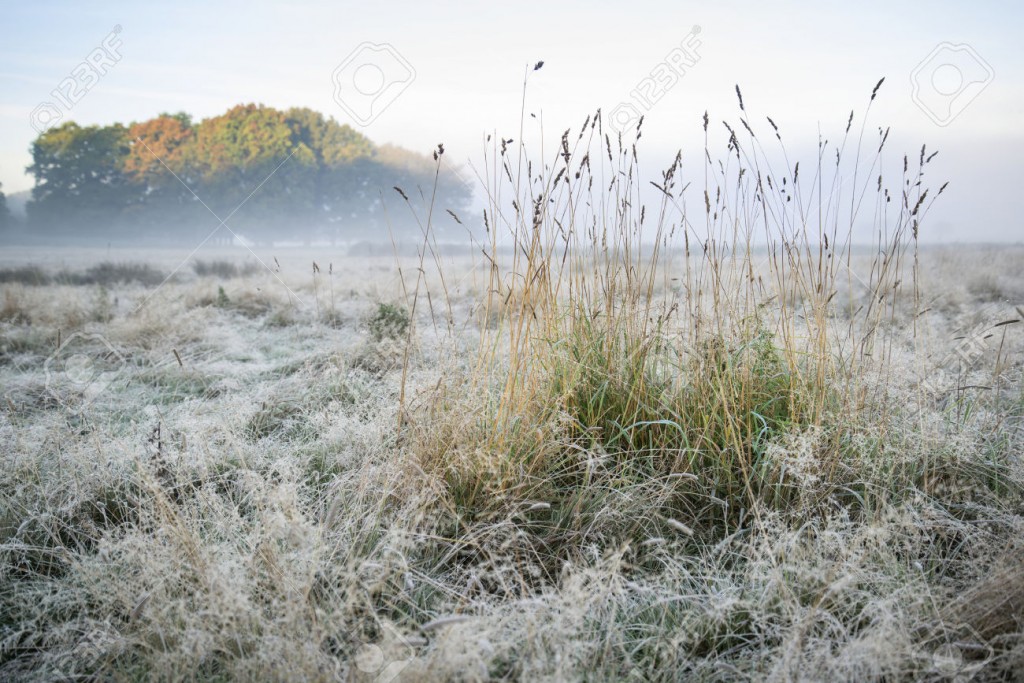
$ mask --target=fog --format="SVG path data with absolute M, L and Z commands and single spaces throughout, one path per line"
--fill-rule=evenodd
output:
M 774 3 L 757 8 L 646 2 L 625 13 L 620 5 L 570 3 L 467 10 L 454 3 L 381 9 L 342 4 L 259 5 L 244 11 L 185 2 L 170 10 L 116 2 L 90 10 L 71 3 L 7 8 L 0 64 L 6 98 L 0 108 L 0 180 L 10 214 L 0 231 L 3 244 L 108 243 L 183 247 L 204 244 L 351 244 L 417 240 L 427 221 L 443 243 L 481 238 L 484 209 L 510 212 L 509 197 L 491 196 L 502 178 L 497 141 L 511 140 L 508 158 L 517 172 L 523 157 L 533 162 L 534 177 L 554 177 L 563 130 L 575 134 L 599 108 L 604 133 L 637 148 L 637 201 L 657 211 L 662 194 L 651 187 L 680 150 L 683 162 L 678 194 L 665 220 L 707 235 L 702 193 L 716 191 L 715 165 L 731 154 L 725 120 L 738 132 L 744 154 L 760 153 L 778 177 L 821 166 L 852 202 L 854 177 L 881 173 L 897 197 L 904 155 L 939 151 L 923 181 L 934 190 L 949 181 L 919 234 L 925 244 L 957 241 L 1016 242 L 1024 233 L 1013 199 L 1024 177 L 1017 159 L 1024 150 L 1024 137 L 1016 123 L 1024 101 L 1021 57 L 1010 28 L 1020 22 L 1017 6 L 991 4 L 982 9 L 941 2 L 926 14 L 863 2 L 854 9 Z M 869 203 L 844 226 L 854 242 L 871 242 L 881 229 Z M 880 129 L 891 131 L 882 155 L 876 150 Z M 802 192 L 808 209 L 821 198 L 809 187 Z M 840 172 L 830 169 L 837 149 L 843 156 Z M 881 77 L 887 78 L 874 101 L 869 93 Z M 739 107 L 735 86 L 743 88 L 745 110 Z M 779 146 L 767 116 L 782 134 Z

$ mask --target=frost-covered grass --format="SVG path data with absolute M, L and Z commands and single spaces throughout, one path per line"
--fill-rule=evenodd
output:
M 763 445 L 787 470 L 783 504 L 769 496 L 739 510 L 722 506 L 727 488 L 710 489 L 708 464 L 628 474 L 610 466 L 608 444 L 583 440 L 569 423 L 546 446 L 566 448 L 586 467 L 561 482 L 500 479 L 497 469 L 477 473 L 485 499 L 471 497 L 437 461 L 465 468 L 464 450 L 476 442 L 480 457 L 499 458 L 493 430 L 466 444 L 489 407 L 485 389 L 458 382 L 474 375 L 482 316 L 471 304 L 484 288 L 467 279 L 455 294 L 456 337 L 446 337 L 445 320 L 425 306 L 417 311 L 411 338 L 397 320 L 401 295 L 390 271 L 374 282 L 339 277 L 331 322 L 312 312 L 312 274 L 293 289 L 309 306 L 303 310 L 267 273 L 213 282 L 197 277 L 155 290 L 141 286 L 3 285 L 0 529 L 0 671 L 6 679 L 373 679 L 375 644 L 408 680 L 764 678 L 915 679 L 953 677 L 953 670 L 1009 671 L 1022 664 L 1021 605 L 1021 337 L 1013 325 L 999 327 L 970 368 L 953 353 L 934 372 L 963 386 L 980 386 L 914 417 L 902 413 L 916 372 L 911 351 L 894 350 L 885 420 L 867 409 L 858 424 L 792 424 Z M 954 285 L 963 263 L 991 261 L 982 251 L 926 254 L 927 294 L 945 302 L 918 318 L 918 335 L 933 338 L 936 363 L 963 343 L 958 332 L 1020 316 L 1011 303 L 983 304 Z M 88 388 L 45 373 L 58 339 L 115 374 L 87 406 Z M 819 459 L 834 452 L 837 427 L 845 434 L 839 489 L 826 486 Z M 417 425 L 398 431 L 403 355 L 412 339 L 404 408 Z M 893 473 L 926 461 L 939 465 L 892 486 Z M 438 450 L 437 430 L 461 435 L 458 449 Z M 1020 275 L 1006 268 L 989 272 L 1013 292 Z M 909 344 L 911 318 L 897 316 L 896 326 Z
M 0 679 L 56 680 L 1003 680 L 1024 668 L 1024 469 L 1024 283 L 1021 248 L 917 248 L 920 171 L 891 214 L 877 211 L 879 245 L 858 251 L 829 229 L 811 236 L 790 231 L 809 215 L 836 215 L 843 193 L 769 199 L 754 182 L 769 175 L 762 153 L 731 136 L 730 156 L 694 216 L 681 207 L 676 165 L 658 183 L 668 200 L 642 217 L 634 155 L 584 126 L 576 144 L 566 135 L 554 163 L 517 162 L 515 147 L 494 148 L 488 239 L 477 258 L 444 259 L 433 248 L 429 221 L 419 259 L 350 259 L 296 251 L 255 269 L 241 250 L 184 269 L 160 287 L 133 278 L 52 280 L 56 272 L 84 272 L 97 263 L 140 264 L 168 273 L 178 265 L 162 252 L 69 263 L 43 252 L 21 254 L 23 268 L 0 285 Z M 690 239 L 698 215 L 709 240 Z M 517 163 L 538 177 L 517 182 Z M 751 237 L 768 224 L 767 246 Z

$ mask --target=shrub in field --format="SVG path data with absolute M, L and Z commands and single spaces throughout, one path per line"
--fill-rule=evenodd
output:
M 158 285 L 166 280 L 166 274 L 150 265 L 143 263 L 120 263 L 104 262 L 88 268 L 83 272 L 62 271 L 52 277 L 38 266 L 26 266 L 0 270 L 0 283 L 19 283 L 29 285 L 45 286 L 54 282 L 73 285 L 95 285 L 108 286 L 116 284 L 137 283 L 148 286 Z
M 98 285 L 109 286 L 114 284 L 137 283 L 148 286 L 155 286 L 164 282 L 168 275 L 146 263 L 122 263 L 104 262 L 86 269 L 83 273 L 75 273 L 63 272 L 57 275 L 57 280 L 68 284 L 79 285 Z
M 379 342 L 385 339 L 404 339 L 411 323 L 410 314 L 406 309 L 398 305 L 384 302 L 378 304 L 377 308 L 367 321 L 368 328 L 373 339 Z
M 204 277 L 215 277 L 221 279 L 229 279 L 249 276 L 259 272 L 261 268 L 258 264 L 248 263 L 240 266 L 233 262 L 225 260 L 212 260 L 208 261 L 197 259 L 192 264 L 193 269 L 197 276 Z
M 11 268 L 0 269 L 0 283 L 17 283 L 28 285 L 44 286 L 50 284 L 52 279 L 41 267 L 30 265 Z

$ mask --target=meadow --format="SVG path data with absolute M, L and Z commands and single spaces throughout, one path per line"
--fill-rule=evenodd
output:
M 5 248 L 0 267 L 0 678 L 31 680 L 1008 680 L 1024 669 L 1024 431 L 1024 246 L 921 246 L 925 215 L 941 189 L 921 182 L 931 156 L 912 154 L 890 186 L 879 174 L 884 138 L 841 182 L 831 148 L 815 164 L 775 169 L 754 134 L 733 133 L 686 206 L 679 161 L 660 174 L 658 204 L 642 205 L 636 148 L 604 135 L 595 116 L 535 162 L 517 145 L 495 140 L 487 186 L 486 239 L 468 254 L 450 255 L 433 239 L 432 222 L 450 219 L 441 208 L 423 217 L 418 254 L 345 255 L 344 251 L 226 247 L 201 251 Z M 855 244 L 851 224 L 867 216 L 873 237 Z

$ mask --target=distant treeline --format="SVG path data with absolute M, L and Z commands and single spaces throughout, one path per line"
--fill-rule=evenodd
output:
M 7 205 L 6 197 L 2 189 L 2 183 L 0 183 L 0 234 L 3 234 L 5 231 L 13 228 L 15 223 L 12 215 Z
M 220 116 L 194 123 L 188 114 L 164 114 L 140 123 L 82 127 L 72 121 L 41 133 L 31 146 L 33 164 L 27 169 L 36 178 L 22 234 L 30 238 L 89 238 L 168 242 L 203 239 L 218 225 L 217 214 L 233 231 L 255 241 L 388 240 L 388 225 L 398 234 L 420 233 L 404 198 L 392 188 L 397 185 L 421 213 L 430 203 L 437 175 L 435 214 L 448 216 L 443 210 L 466 211 L 473 193 L 442 156 L 441 161 L 391 145 L 377 145 L 352 128 L 307 108 L 279 109 L 251 104 L 236 106 Z M 465 230 L 452 221 L 437 220 L 435 230 L 465 237 Z M 6 208 L 0 200 L 0 224 L 5 220 Z M 220 239 L 232 235 L 222 228 L 217 234 Z

